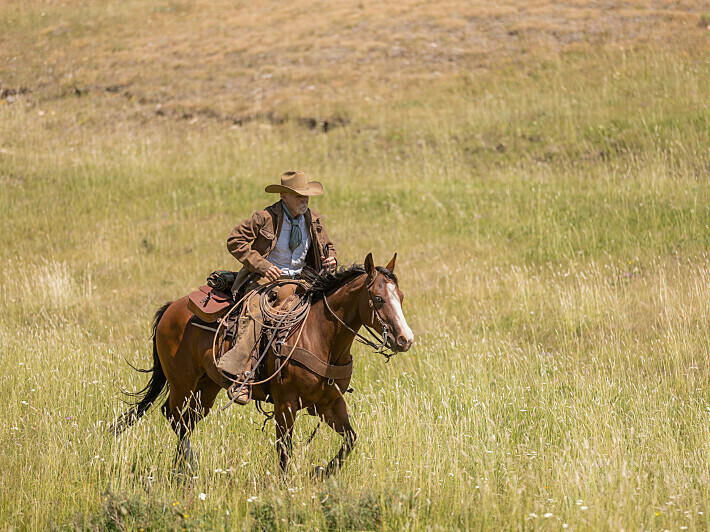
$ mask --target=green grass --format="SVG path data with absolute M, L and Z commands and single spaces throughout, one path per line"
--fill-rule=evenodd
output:
M 27 97 L 0 107 L 0 264 L 0 399 L 5 409 L 0 425 L 0 522 L 19 528 L 156 529 L 519 529 L 707 529 L 710 494 L 710 372 L 708 366 L 710 170 L 710 59 L 699 49 L 589 50 L 433 84 L 380 103 L 343 107 L 350 123 L 325 135 L 288 123 L 279 127 L 255 123 L 235 128 L 213 120 L 177 121 L 165 116 L 146 119 L 139 107 L 124 97 L 100 94 L 44 100 Z M 332 457 L 341 442 L 324 429 L 308 448 L 303 445 L 315 422 L 298 418 L 292 467 L 285 480 L 278 477 L 272 426 L 260 433 L 261 417 L 251 406 L 213 413 L 197 428 L 193 441 L 202 454 L 195 481 L 183 486 L 170 476 L 176 439 L 157 410 L 117 440 L 105 428 L 121 409 L 119 389 L 141 389 L 145 379 L 125 364 L 148 365 L 151 314 L 163 303 L 197 287 L 213 269 L 237 267 L 224 244 L 233 225 L 269 200 L 262 187 L 290 168 L 303 168 L 324 182 L 327 194 L 312 203 L 324 215 L 343 262 L 361 262 L 370 250 L 381 265 L 396 251 L 407 316 L 417 338 L 412 351 L 389 362 L 356 347 L 354 392 L 348 399 L 359 445 L 338 477 L 323 484 L 308 479 L 308 470 Z

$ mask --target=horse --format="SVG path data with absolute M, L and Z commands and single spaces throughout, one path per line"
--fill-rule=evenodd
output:
M 317 274 L 309 290 L 311 305 L 296 341 L 295 329 L 286 340 L 318 357 L 325 365 L 344 366 L 352 364 L 351 347 L 362 326 L 371 329 L 382 328 L 383 342 L 392 352 L 407 352 L 415 339 L 402 311 L 403 296 L 395 272 L 396 253 L 385 267 L 375 266 L 370 252 L 363 264 Z M 188 300 L 187 296 L 167 303 L 156 312 L 152 328 L 153 368 L 138 371 L 152 374 L 147 385 L 134 395 L 137 399 L 113 424 L 114 434 L 119 434 L 139 420 L 157 399 L 169 392 L 161 410 L 179 439 L 175 461 L 190 469 L 197 467 L 189 436 L 197 422 L 208 414 L 224 382 L 214 364 L 213 343 L 215 332 L 192 326 L 193 313 L 188 309 Z M 276 352 L 270 348 L 263 362 L 265 375 L 279 374 L 280 378 L 252 387 L 252 400 L 273 402 L 278 457 L 281 470 L 286 471 L 292 448 L 291 438 L 297 412 L 304 409 L 343 437 L 341 448 L 325 467 L 317 467 L 313 474 L 328 476 L 338 471 L 355 446 L 357 435 L 351 424 L 343 392 L 349 389 L 351 372 L 338 378 L 325 378 L 292 359 L 282 364 Z

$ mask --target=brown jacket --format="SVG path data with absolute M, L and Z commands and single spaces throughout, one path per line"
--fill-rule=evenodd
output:
M 272 264 L 265 259 L 274 248 L 280 233 L 284 216 L 281 201 L 279 201 L 265 209 L 254 212 L 250 218 L 245 220 L 234 228 L 227 240 L 227 247 L 230 253 L 245 266 L 240 271 L 234 285 L 235 289 L 239 287 L 251 273 L 259 275 L 265 274 Z M 311 240 L 305 263 L 318 271 L 322 268 L 322 259 L 331 256 L 336 257 L 336 251 L 326 232 L 319 215 L 309 209 L 304 214 L 309 231 Z

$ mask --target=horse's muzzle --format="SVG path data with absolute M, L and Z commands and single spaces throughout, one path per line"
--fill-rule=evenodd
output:
M 388 344 L 391 349 L 396 352 L 405 352 L 409 350 L 413 342 L 413 338 L 414 337 L 410 338 L 400 333 L 395 338 L 391 336 L 388 339 Z

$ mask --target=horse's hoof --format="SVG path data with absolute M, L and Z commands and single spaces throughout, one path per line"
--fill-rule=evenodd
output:
M 320 466 L 316 466 L 313 471 L 312 473 L 312 477 L 316 480 L 317 480 L 321 481 L 326 479 L 326 470 L 324 467 Z

